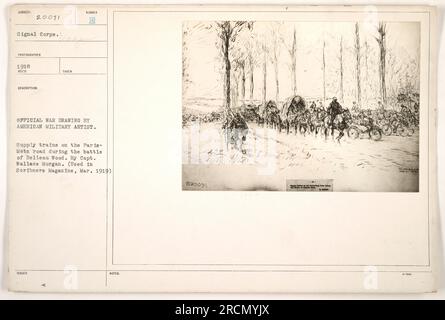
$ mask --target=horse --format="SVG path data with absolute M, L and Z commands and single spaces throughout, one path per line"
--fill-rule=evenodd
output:
M 278 108 L 273 108 L 275 109 L 269 109 L 266 114 L 265 117 L 265 122 L 267 126 L 269 126 L 274 129 L 279 129 L 277 130 L 281 131 L 281 119 L 280 117 Z
M 295 123 L 296 123 L 295 130 L 297 130 L 297 125 L 298 127 L 298 129 L 301 134 L 305 134 L 306 132 L 310 131 L 311 125 L 311 115 L 309 110 L 307 109 L 305 109 L 300 112 L 297 115 Z
M 339 131 L 339 135 L 337 136 L 336 140 L 340 143 L 341 138 L 344 136 L 344 130 L 345 130 L 349 127 L 352 122 L 352 117 L 350 112 L 349 109 L 343 109 L 341 112 L 336 115 L 333 121 L 331 121 L 331 117 L 329 115 L 325 117 L 324 122 L 324 129 L 325 139 L 327 139 L 328 134 L 328 130 L 331 129 L 331 136 L 334 137 L 334 131 L 335 129 Z
M 279 110 L 275 102 L 271 100 L 269 100 L 265 105 L 263 110 L 262 111 L 262 118 L 264 122 L 264 124 L 268 127 L 272 127 L 273 129 L 277 129 L 281 130 L 281 120 L 279 114 Z
M 306 104 L 304 100 L 301 96 L 293 96 L 288 98 L 284 104 L 280 115 L 282 124 L 286 129 L 288 135 L 290 131 L 290 126 L 294 126 L 295 134 L 296 134 L 299 128 L 299 123 L 302 118 L 301 116 L 306 109 Z
M 324 121 L 326 117 L 327 114 L 325 110 L 318 108 L 313 111 L 315 112 L 310 113 L 310 131 L 315 133 L 316 136 L 320 130 L 324 128 Z
M 229 143 L 233 146 L 244 153 L 246 152 L 243 148 L 244 142 L 246 141 L 248 132 L 249 131 L 247 123 L 240 113 L 234 114 L 229 114 L 226 118 L 221 128 L 226 132 L 226 140 L 227 146 Z
M 259 114 L 259 107 L 253 104 L 246 104 L 242 106 L 241 107 L 241 114 L 247 122 L 257 122 L 258 124 Z

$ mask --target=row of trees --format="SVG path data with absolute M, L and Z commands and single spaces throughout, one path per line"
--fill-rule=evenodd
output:
M 278 66 L 281 53 L 281 48 L 284 46 L 290 57 L 291 81 L 293 94 L 297 94 L 297 80 L 296 76 L 297 66 L 297 42 L 296 31 L 294 27 L 292 39 L 290 45 L 281 35 L 281 31 L 282 23 L 271 23 L 268 34 L 264 34 L 259 36 L 253 32 L 254 26 L 254 22 L 235 22 L 226 21 L 222 22 L 217 22 L 215 26 L 221 43 L 221 53 L 225 71 L 224 76 L 224 98 L 225 106 L 237 105 L 239 96 L 244 103 L 246 99 L 246 68 L 249 68 L 249 76 L 250 100 L 254 101 L 254 70 L 258 67 L 262 67 L 262 98 L 263 104 L 266 100 L 267 92 L 267 76 L 268 72 L 267 68 L 269 60 L 274 67 L 275 83 L 275 100 L 279 101 L 280 92 L 279 73 L 279 68 Z M 238 91 L 239 85 L 241 88 L 239 93 Z
M 288 55 L 285 60 L 289 62 L 291 90 L 292 94 L 298 94 L 297 73 L 298 64 L 297 57 L 297 51 L 305 48 L 298 48 L 298 40 L 296 26 L 291 24 L 291 29 L 289 33 L 289 26 L 281 22 L 269 22 L 267 28 L 259 28 L 258 23 L 243 21 L 224 21 L 207 24 L 198 24 L 194 28 L 212 30 L 218 35 L 217 47 L 220 53 L 223 75 L 224 106 L 229 110 L 231 106 L 237 106 L 239 102 L 246 103 L 246 82 L 248 82 L 250 102 L 254 100 L 254 73 L 259 69 L 262 73 L 262 102 L 266 101 L 267 92 L 268 66 L 272 65 L 274 77 L 276 101 L 280 100 L 279 64 L 283 53 Z M 353 48 L 345 48 L 343 35 L 339 38 L 338 67 L 337 72 L 339 79 L 339 99 L 343 102 L 345 94 L 345 51 L 351 49 L 355 57 L 355 99 L 358 106 L 362 106 L 362 92 L 371 90 L 367 84 L 363 87 L 362 78 L 369 82 L 369 69 L 368 62 L 371 52 L 368 40 L 361 41 L 362 32 L 359 23 L 355 23 L 351 34 L 353 38 Z M 387 23 L 381 22 L 375 29 L 373 36 L 378 46 L 378 52 L 372 52 L 378 56 L 378 76 L 379 98 L 385 106 L 388 100 L 387 91 L 387 76 L 393 81 L 401 78 L 401 73 L 405 72 L 416 73 L 416 62 L 410 66 L 399 62 L 394 54 L 388 55 L 386 40 L 387 36 Z M 327 76 L 326 39 L 323 39 L 321 50 L 322 85 L 323 89 L 322 95 L 325 102 L 327 98 Z M 187 63 L 185 54 L 183 54 L 183 73 L 184 85 L 188 85 Z M 184 28 L 184 38 L 186 39 L 194 32 L 192 28 Z M 407 85 L 414 86 L 412 79 L 407 79 Z M 391 73 L 387 69 L 387 61 L 392 67 Z M 397 89 L 392 88 L 391 93 L 397 95 Z M 183 50 L 187 50 L 186 40 L 184 40 Z M 362 67 L 363 63 L 365 74 L 362 74 Z

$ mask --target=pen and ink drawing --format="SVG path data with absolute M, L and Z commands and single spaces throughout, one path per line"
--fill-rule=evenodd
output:
M 418 192 L 419 150 L 420 61 L 420 24 L 416 22 L 392 22 L 376 21 L 354 22 L 248 21 L 188 21 L 183 23 L 182 62 L 183 96 L 182 116 L 183 154 L 183 190 L 285 190 L 288 179 L 333 179 L 334 191 L 377 191 Z

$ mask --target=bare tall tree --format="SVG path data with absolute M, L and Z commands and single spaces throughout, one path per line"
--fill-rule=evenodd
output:
M 276 99 L 275 99 L 278 104 L 279 98 L 279 77 L 278 66 L 278 62 L 277 49 L 274 49 L 273 52 L 274 67 L 275 75 L 276 93 Z
M 360 69 L 361 63 L 360 58 L 361 60 L 360 51 L 360 36 L 359 25 L 357 21 L 355 24 L 355 45 L 356 65 L 356 79 L 357 89 L 356 87 L 357 93 L 357 105 L 360 109 L 361 105 L 361 78 Z
M 344 102 L 344 84 L 343 86 L 344 80 L 344 76 L 343 57 L 343 37 L 341 37 L 340 40 L 340 54 L 339 58 L 340 64 L 340 100 L 343 104 Z
M 291 79 L 291 86 L 292 94 L 296 96 L 297 90 L 296 68 L 297 61 L 296 63 L 297 55 L 297 46 L 296 33 L 296 29 L 294 25 L 293 32 L 293 33 L 291 45 L 289 45 L 285 39 L 282 39 L 282 42 L 288 52 L 290 57 Z
M 257 66 L 258 62 L 257 55 L 257 42 L 255 39 L 255 35 L 253 31 L 254 26 L 253 21 L 250 26 L 250 32 L 247 34 L 247 38 L 245 42 L 245 49 L 247 53 L 246 65 L 245 66 L 246 71 L 245 77 L 248 77 L 249 87 L 249 99 L 252 104 L 254 103 L 254 71 Z
M 244 104 L 245 88 L 245 78 L 243 77 L 245 61 L 241 59 L 243 58 L 239 58 L 233 60 L 231 64 L 232 65 L 231 74 L 231 107 L 232 109 L 237 107 L 240 101 Z
M 364 46 L 365 71 L 365 79 L 369 79 L 369 68 L 368 64 L 369 50 L 369 45 L 367 41 L 365 41 Z M 369 84 L 364 86 L 364 97 L 365 103 L 368 103 L 369 95 Z
M 248 57 L 249 71 L 249 81 L 250 87 L 249 85 L 250 95 L 250 102 L 253 103 L 254 97 L 254 63 L 253 54 L 251 50 L 250 49 Z
M 296 58 L 297 50 L 296 31 L 295 27 L 294 25 L 293 33 L 293 37 L 292 46 L 290 52 L 291 57 L 292 75 L 292 89 L 293 95 L 296 95 L 297 91 L 297 87 L 296 70 Z
M 192 82 L 189 71 L 190 58 L 189 57 L 189 43 L 193 36 L 193 33 L 200 30 L 210 27 L 204 23 L 187 23 L 183 25 L 182 40 L 182 67 L 183 89 L 183 96 L 187 96 L 188 90 Z
M 239 90 L 239 77 L 238 79 L 239 70 L 235 64 L 234 68 L 232 68 L 231 77 L 232 75 L 231 86 L 232 86 L 231 89 L 230 93 L 231 95 L 231 104 L 232 109 L 236 107 L 238 103 Z
M 246 81 L 245 64 L 245 63 L 243 60 L 241 63 L 240 61 L 241 75 L 241 100 L 244 105 L 245 103 L 245 95 L 246 89 L 245 91 L 246 85 L 245 86 Z
M 232 106 L 236 106 L 240 99 L 243 104 L 245 103 L 246 73 L 245 71 L 246 67 L 246 62 L 248 58 L 249 53 L 246 47 L 237 45 L 239 46 L 235 46 L 231 52 L 232 66 L 232 73 L 234 73 L 234 79 L 237 83 L 236 89 L 237 93 L 235 96 L 236 97 L 235 101 L 232 100 Z
M 375 38 L 379 46 L 379 70 L 380 88 L 380 92 L 381 98 L 383 105 L 386 105 L 387 100 L 386 83 L 385 81 L 386 67 L 386 23 L 380 21 L 378 28 L 377 27 L 378 36 Z
M 263 92 L 262 90 L 263 96 L 263 102 L 264 106 L 266 104 L 267 88 L 267 48 L 265 43 L 264 42 L 262 47 L 263 51 Z
M 190 76 L 188 70 L 189 66 L 188 47 L 188 43 L 190 35 L 190 29 L 191 28 L 186 25 L 185 24 L 183 28 L 182 39 L 182 64 L 183 92 L 183 96 L 186 96 L 187 91 L 189 87 L 190 81 L 191 83 Z
M 226 108 L 227 112 L 230 112 L 231 100 L 231 70 L 230 53 L 231 43 L 234 42 L 237 36 L 240 31 L 246 24 L 246 22 L 240 21 L 233 22 L 227 21 L 219 22 L 216 23 L 218 34 L 221 40 L 221 47 L 224 64 L 224 104 Z
M 323 102 L 324 106 L 326 102 L 326 67 L 325 52 L 325 48 L 326 44 L 324 40 L 323 42 L 322 57 L 322 62 L 323 80 Z
M 271 54 L 270 55 L 271 61 L 274 67 L 275 80 L 276 90 L 276 102 L 280 101 L 279 100 L 279 67 L 278 62 L 279 64 L 280 44 L 281 44 L 280 37 L 281 29 L 280 31 L 281 25 L 281 23 L 277 22 L 275 22 L 271 24 L 270 35 L 270 50 Z

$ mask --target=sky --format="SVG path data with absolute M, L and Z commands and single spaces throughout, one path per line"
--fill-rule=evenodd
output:
M 356 99 L 356 59 L 354 47 L 355 39 L 355 22 L 281 22 L 278 29 L 276 22 L 255 22 L 252 32 L 245 31 L 239 35 L 237 41 L 233 43 L 233 47 L 245 46 L 245 37 L 252 37 L 259 42 L 266 41 L 270 47 L 272 40 L 277 34 L 281 40 L 278 47 L 278 77 L 280 85 L 280 94 L 279 99 L 283 100 L 292 94 L 290 56 L 285 47 L 291 45 L 293 29 L 295 28 L 297 37 L 297 93 L 305 97 L 322 97 L 323 93 L 322 48 L 325 41 L 326 79 L 327 97 L 338 96 L 340 88 L 340 40 L 343 44 L 344 87 L 345 103 L 351 104 Z M 222 72 L 223 68 L 216 29 L 211 27 L 194 29 L 198 22 L 185 22 L 183 27 L 191 30 L 185 39 L 186 47 L 187 69 L 191 83 L 185 94 L 185 98 L 193 98 L 200 97 L 216 99 L 223 99 Z M 397 91 L 397 81 L 406 78 L 405 72 L 418 83 L 419 73 L 418 69 L 420 42 L 420 24 L 416 22 L 400 22 L 396 23 L 387 23 L 387 85 Z M 378 33 L 375 25 L 359 24 L 361 53 L 362 96 L 370 100 L 378 98 L 378 85 L 379 47 L 374 37 Z M 267 62 L 267 99 L 276 99 L 274 66 L 271 59 Z M 262 66 L 254 68 L 254 99 L 262 99 Z M 368 43 L 367 59 L 365 59 L 365 43 Z M 249 92 L 249 84 L 247 80 L 245 92 Z M 407 71 L 407 67 L 410 63 L 415 66 Z M 394 76 L 395 70 L 404 70 Z M 205 26 L 211 26 L 212 22 L 205 22 Z

